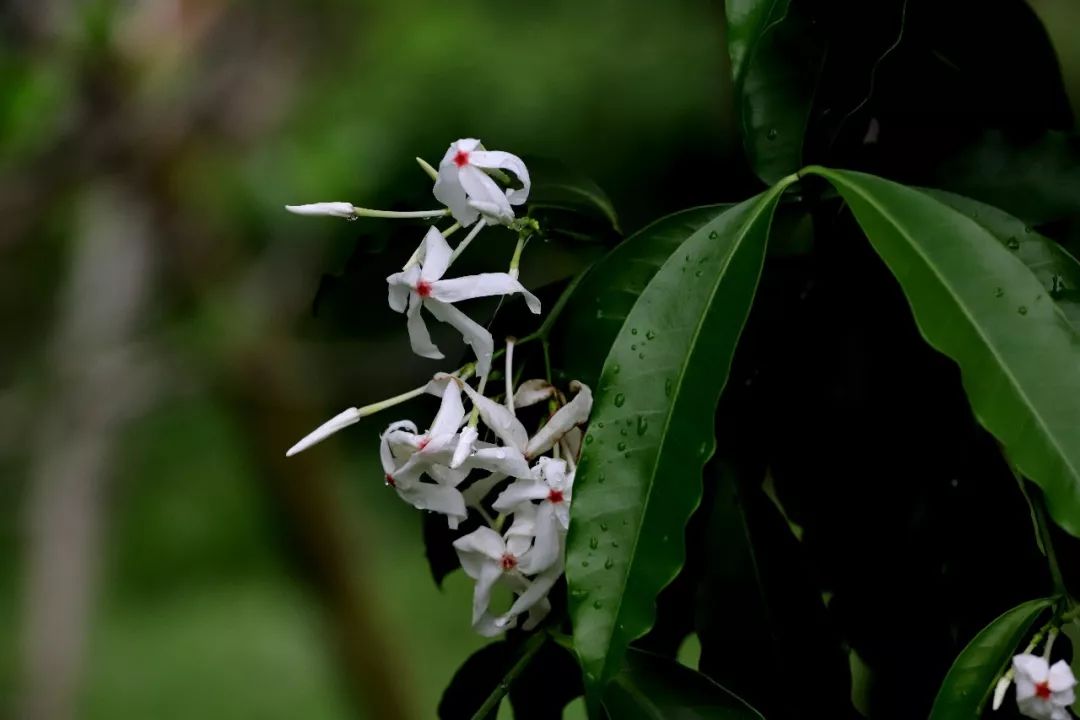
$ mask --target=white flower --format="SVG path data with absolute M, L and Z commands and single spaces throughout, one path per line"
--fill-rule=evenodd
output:
M 441 279 L 450 262 L 451 251 L 442 234 L 432 226 L 427 233 L 419 250 L 420 263 L 388 277 L 390 308 L 407 314 L 407 326 L 413 352 L 425 358 L 440 359 L 445 357 L 432 342 L 425 323 L 420 313 L 421 307 L 426 308 L 435 318 L 456 328 L 472 348 L 477 357 L 477 374 L 483 378 L 489 372 L 493 350 L 493 339 L 490 333 L 451 304 L 468 299 L 519 292 L 523 294 L 530 311 L 540 314 L 540 301 L 508 273 L 487 273 L 451 279 Z
M 554 578 L 549 585 L 546 580 L 534 589 L 533 584 L 523 576 L 520 566 L 529 549 L 532 539 L 529 533 L 531 518 L 524 516 L 519 522 L 518 518 L 503 537 L 489 527 L 481 527 L 453 542 L 464 572 L 476 582 L 474 589 L 472 623 L 477 632 L 488 637 L 498 634 L 508 627 L 514 617 L 535 607 L 540 609 L 525 627 L 529 629 L 537 624 L 551 607 L 545 600 Z M 520 595 L 509 613 L 497 619 L 489 612 L 492 588 L 499 582 L 503 582 Z
M 312 216 L 326 216 L 346 218 L 356 218 L 354 206 L 350 203 L 346 202 L 321 202 L 301 205 L 286 205 L 285 209 L 293 214 Z
M 438 176 L 433 189 L 434 197 L 448 207 L 453 217 L 464 226 L 472 225 L 482 213 L 487 220 L 507 224 L 515 218 L 511 205 L 520 205 L 526 202 L 531 186 L 529 174 L 524 162 L 517 156 L 505 152 L 485 150 L 479 140 L 466 138 L 451 144 L 439 165 Z M 520 189 L 503 190 L 485 170 L 507 170 L 514 174 L 522 185 Z
M 453 470 L 450 466 L 460 440 L 458 429 L 464 417 L 459 385 L 451 382 L 446 384 L 439 410 L 429 430 L 423 434 L 418 433 L 415 425 L 408 420 L 392 424 L 380 438 L 380 456 L 387 484 L 393 487 L 404 500 L 419 509 L 437 512 L 447 515 L 451 529 L 467 516 L 464 499 L 457 487 L 466 477 L 468 470 Z M 424 473 L 436 481 L 430 484 L 422 480 Z
M 517 480 L 505 489 L 493 503 L 493 508 L 500 513 L 519 512 L 524 508 L 535 508 L 534 532 L 535 540 L 523 571 L 531 574 L 543 571 L 557 564 L 561 556 L 561 541 L 569 527 L 574 471 L 568 471 L 566 461 L 543 457 L 537 463 L 535 475 L 531 478 Z M 533 501 L 539 501 L 539 505 L 534 505 Z
M 1067 720 L 1071 717 L 1067 709 L 1075 700 L 1074 686 L 1078 683 L 1067 663 L 1060 660 L 1050 666 L 1045 658 L 1029 654 L 1022 654 L 1014 657 L 1012 663 L 1015 674 L 1016 696 L 1019 709 L 1025 716 L 1039 720 Z

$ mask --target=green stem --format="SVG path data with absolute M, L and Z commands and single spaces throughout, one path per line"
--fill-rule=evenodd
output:
M 484 219 L 480 217 L 468 234 L 453 251 L 449 260 L 448 267 L 459 257 L 478 234 L 486 224 Z
M 510 262 L 509 274 L 516 279 L 519 274 L 519 268 L 521 256 L 527 240 L 524 236 L 519 236 L 515 248 L 513 255 Z
M 544 644 L 548 638 L 547 634 L 541 632 L 535 634 L 525 643 L 523 653 L 473 716 L 471 720 L 483 720 L 497 708 L 509 690 L 511 683 L 521 674 Z
M 434 210 L 416 211 L 391 211 L 357 207 L 354 206 L 354 214 L 359 217 L 365 217 L 395 219 L 423 218 L 442 217 L 450 214 L 450 209 L 444 208 Z

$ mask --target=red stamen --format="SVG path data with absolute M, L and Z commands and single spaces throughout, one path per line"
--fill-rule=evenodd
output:
M 464 151 L 458 150 L 454 157 L 453 161 L 459 168 L 465 166 L 469 161 L 469 153 Z
M 432 291 L 432 286 L 430 282 L 423 280 L 419 280 L 416 285 L 416 291 L 419 296 L 423 298 L 429 297 Z
M 391 487 L 396 487 L 396 482 L 390 473 L 385 475 L 386 484 Z
M 418 450 L 423 450 L 429 443 L 431 438 L 425 435 L 418 442 Z
M 516 557 L 509 553 L 505 553 L 501 559 L 501 566 L 504 571 L 512 571 L 517 565 L 518 561 Z
M 549 494 L 548 500 L 552 503 L 562 503 L 564 500 L 564 496 L 562 491 L 556 489 L 552 489 Z
M 1035 684 L 1035 695 L 1039 698 L 1045 700 L 1049 700 L 1051 696 L 1051 692 L 1048 681 L 1046 681 Z

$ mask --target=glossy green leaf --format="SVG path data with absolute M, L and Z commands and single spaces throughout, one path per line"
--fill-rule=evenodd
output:
M 682 720 L 762 720 L 762 715 L 739 698 L 705 676 L 671 660 L 638 650 L 630 649 L 621 667 L 604 693 L 603 705 L 610 718 L 621 720 L 669 720 L 675 718 Z
M 735 97 L 737 102 L 744 147 L 752 168 L 763 181 L 772 184 L 801 167 L 804 136 L 824 55 L 823 45 L 818 41 L 802 5 L 790 6 L 789 0 L 728 0 L 726 4 L 728 23 L 728 42 L 732 65 Z
M 631 308 L 645 287 L 673 251 L 695 231 L 731 206 L 727 205 L 711 205 L 684 210 L 661 218 L 630 236 L 591 266 L 574 289 L 551 334 L 554 365 L 563 370 L 567 377 L 594 387 L 607 354 Z
M 1080 306 L 1076 294 L 1080 289 L 1080 262 L 1056 242 L 1035 231 L 1019 219 L 997 208 L 963 196 L 940 190 L 923 189 L 926 193 L 964 214 L 979 224 L 1016 255 L 1038 278 L 1051 297 L 1062 309 L 1074 329 L 1080 330 Z
M 867 174 L 813 167 L 806 170 L 827 178 L 842 194 L 871 243 L 893 273 L 907 297 L 920 330 L 930 344 L 959 364 L 964 387 L 978 421 L 994 435 L 1019 471 L 1043 489 L 1052 518 L 1067 531 L 1080 537 L 1080 339 L 1033 272 L 981 225 L 923 192 Z
M 996 619 L 980 632 L 964 649 L 953 663 L 940 689 L 931 711 L 930 720 L 952 720 L 958 718 L 977 718 L 994 687 L 996 680 L 1012 656 L 1018 652 L 1018 647 L 1036 619 L 1052 603 L 1047 598 L 1026 602 L 1008 611 Z
M 587 697 L 595 702 L 603 685 L 614 675 L 630 642 L 645 633 L 653 622 L 657 593 L 675 577 L 684 559 L 684 528 L 701 495 L 701 468 L 714 449 L 713 414 L 756 289 L 764 257 L 770 220 L 784 185 L 780 185 L 719 215 L 690 236 L 670 257 L 641 294 L 618 333 L 605 362 L 576 479 L 573 517 L 567 544 L 567 570 L 575 646 L 584 671 Z

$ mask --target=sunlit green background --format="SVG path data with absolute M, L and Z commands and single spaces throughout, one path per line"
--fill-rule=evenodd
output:
M 393 235 L 377 222 L 300 218 L 282 212 L 284 203 L 343 200 L 374 207 L 431 207 L 430 184 L 412 160 L 418 154 L 434 162 L 458 136 L 479 136 L 490 148 L 553 157 L 591 176 L 612 195 L 626 231 L 679 206 L 735 199 L 746 180 L 731 116 L 721 3 L 704 0 L 373 1 L 19 0 L 0 17 L 0 488 L 0 718 L 268 718 L 431 717 L 454 668 L 485 642 L 468 628 L 470 585 L 458 572 L 436 589 L 426 566 L 418 514 L 384 488 L 374 452 L 380 427 L 399 415 L 370 419 L 307 454 L 285 462 L 289 444 L 330 414 L 416 386 L 441 366 L 409 355 L 403 322 L 386 307 L 384 278 L 410 252 L 422 226 Z M 526 257 L 524 281 L 536 285 L 570 271 L 578 260 L 557 247 Z M 1070 27 L 1068 1 L 1035 4 L 1061 28 Z M 345 275 L 312 311 L 323 273 Z M 433 409 L 428 400 L 401 410 L 421 422 Z M 1076 45 L 1063 36 L 1059 44 L 1076 67 Z

